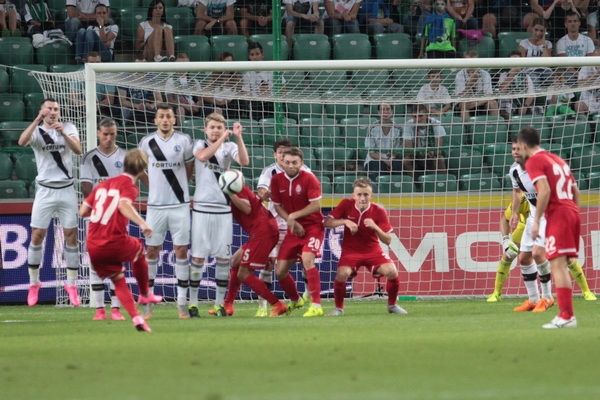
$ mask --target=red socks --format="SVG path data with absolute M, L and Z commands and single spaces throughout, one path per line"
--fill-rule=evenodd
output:
M 115 288 L 115 293 L 121 304 L 128 312 L 132 319 L 139 315 L 136 306 L 133 296 L 127 285 L 125 277 L 113 281 Z M 147 280 L 146 282 L 146 289 L 147 287 Z
M 344 301 L 346 294 L 346 282 L 340 282 L 336 280 L 334 280 L 334 296 L 335 308 L 338 309 L 343 309 L 344 307 Z
M 233 304 L 238 293 L 242 283 L 237 277 L 238 272 L 240 267 L 232 267 L 231 269 L 228 286 L 227 293 L 223 301 L 227 303 Z
M 315 267 L 307 271 L 306 272 L 308 286 L 312 299 L 312 303 L 316 304 L 320 304 L 321 302 L 320 292 L 321 290 L 320 275 L 318 269 Z
M 572 288 L 556 288 L 556 289 L 558 306 L 559 310 L 559 317 L 566 319 L 570 319 L 574 314 L 572 298 Z
M 245 279 L 243 283 L 250 287 L 253 291 L 266 300 L 269 304 L 273 305 L 278 303 L 278 299 L 267 287 L 265 283 L 253 274 L 249 274 Z
M 297 290 L 296 284 L 292 276 L 288 273 L 284 278 L 279 279 L 279 284 L 288 296 L 290 300 L 294 302 L 299 300 L 300 296 Z
M 397 276 L 396 278 L 392 279 L 387 279 L 386 287 L 386 291 L 388 295 L 388 305 L 395 305 L 397 300 L 399 289 L 399 280 Z
M 148 295 L 149 291 L 148 263 L 143 253 L 138 256 L 136 261 L 132 262 L 132 271 L 134 276 L 137 281 L 140 294 L 144 296 Z

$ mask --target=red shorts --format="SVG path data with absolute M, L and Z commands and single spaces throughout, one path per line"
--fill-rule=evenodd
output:
M 321 256 L 321 248 L 323 244 L 325 232 L 325 228 L 322 224 L 318 224 L 305 229 L 305 235 L 302 237 L 295 236 L 288 230 L 280 249 L 277 258 L 281 260 L 291 260 L 293 259 L 300 260 L 303 252 L 307 252 L 314 253 L 316 258 Z
M 123 263 L 135 261 L 141 255 L 143 257 L 144 247 L 141 239 L 128 236 L 126 238 L 109 244 L 105 244 L 101 246 L 97 246 L 92 242 L 87 242 L 88 251 L 93 269 L 95 270 L 99 277 L 104 278 L 124 271 Z
M 546 258 L 549 260 L 562 256 L 577 257 L 579 248 L 581 223 L 580 219 L 580 215 L 576 210 L 566 209 L 556 213 L 550 214 L 546 213 L 546 240 L 545 244 L 546 252 Z
M 377 252 L 363 253 L 344 253 L 343 251 L 338 263 L 338 267 L 350 267 L 353 271 L 351 278 L 356 277 L 359 267 L 365 267 L 375 277 L 381 276 L 376 272 L 380 266 L 388 263 L 393 264 L 393 262 L 389 257 L 389 256 L 382 251 Z
M 265 267 L 268 261 L 271 251 L 277 244 L 279 240 L 279 230 L 266 230 L 250 236 L 250 238 L 242 247 L 242 258 L 240 262 L 240 267 L 255 269 L 260 269 Z

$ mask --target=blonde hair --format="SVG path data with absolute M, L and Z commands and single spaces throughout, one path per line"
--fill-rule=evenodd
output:
M 369 179 L 364 177 L 358 177 L 354 182 L 354 187 L 358 187 L 363 188 L 371 187 L 372 189 L 372 185 Z
M 226 124 L 226 120 L 225 119 L 221 114 L 216 113 L 212 113 L 205 117 L 205 126 L 207 126 L 210 120 L 211 121 L 219 122 L 225 125 Z
M 133 176 L 137 176 L 147 169 L 148 165 L 148 158 L 145 153 L 138 149 L 135 149 L 127 152 L 124 161 L 124 172 L 129 174 Z

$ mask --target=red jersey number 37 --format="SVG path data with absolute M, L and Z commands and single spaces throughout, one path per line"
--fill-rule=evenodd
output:
M 107 190 L 103 188 L 99 188 L 96 193 L 95 198 L 94 207 L 90 216 L 90 222 L 106 225 L 118 207 L 120 196 L 119 190 L 113 189 Z M 108 198 L 111 201 L 106 205 Z

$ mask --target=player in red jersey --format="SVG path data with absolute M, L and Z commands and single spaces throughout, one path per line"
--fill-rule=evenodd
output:
M 290 298 L 291 302 L 288 307 L 289 311 L 302 307 L 305 303 L 300 297 L 297 290 L 296 284 L 289 271 L 296 261 L 301 260 L 307 276 L 308 285 L 312 299 L 312 303 L 308 310 L 304 313 L 303 317 L 323 316 L 320 298 L 320 278 L 318 269 L 314 265 L 315 258 L 320 256 L 321 247 L 324 239 L 323 215 L 321 211 L 321 187 L 319 181 L 312 173 L 301 170 L 303 163 L 303 153 L 298 147 L 292 147 L 284 152 L 283 161 L 284 172 L 274 175 L 271 182 L 271 199 L 274 204 L 276 212 L 287 222 L 288 230 L 278 253 L 276 273 L 280 285 Z
M 400 314 L 408 314 L 405 310 L 396 304 L 399 288 L 398 271 L 393 262 L 381 247 L 380 241 L 387 245 L 391 244 L 391 236 L 392 228 L 384 208 L 370 201 L 373 195 L 371 182 L 365 178 L 357 178 L 354 183 L 353 198 L 344 199 L 333 209 L 324 222 L 324 226 L 328 228 L 335 228 L 339 226 L 344 226 L 344 233 L 341 256 L 338 263 L 337 272 L 334 282 L 334 291 L 335 309 L 328 314 L 328 316 L 340 316 L 344 314 L 344 299 L 346 295 L 346 281 L 355 277 L 359 268 L 364 265 L 375 277 L 382 276 L 387 278 L 386 289 L 388 296 L 388 302 L 387 309 L 389 313 Z
M 274 217 L 262 204 L 260 198 L 245 184 L 242 191 L 235 195 L 230 195 L 232 215 L 244 230 L 249 233 L 250 239 L 232 256 L 232 266 L 227 293 L 223 305 L 228 315 L 232 315 L 234 311 L 233 303 L 242 283 L 246 284 L 260 296 L 269 302 L 273 306 L 270 316 L 275 317 L 287 312 L 287 306 L 276 297 L 269 289 L 264 282 L 254 275 L 253 270 L 265 268 L 269 260 L 269 255 L 278 242 L 279 236 L 278 226 Z
M 532 232 L 532 237 L 539 237 L 539 221 L 544 215 L 547 221 L 546 228 L 546 257 L 550 261 L 552 274 L 555 282 L 558 302 L 559 314 L 549 323 L 542 326 L 548 329 L 570 327 L 577 327 L 577 322 L 573 312 L 572 293 L 572 283 L 567 267 L 569 257 L 577 257 L 579 248 L 580 232 L 581 225 L 579 211 L 579 204 L 580 196 L 576 182 L 566 162 L 559 157 L 540 148 L 540 135 L 533 127 L 525 127 L 518 134 L 519 151 L 525 162 L 525 166 L 537 192 L 536 212 Z
M 141 239 L 129 236 L 127 232 L 128 219 L 138 225 L 146 237 L 151 237 L 152 229 L 136 211 L 132 204 L 139 194 L 139 190 L 135 183 L 144 172 L 148 165 L 147 156 L 141 151 L 136 149 L 127 153 L 124 160 L 124 173 L 116 177 L 108 179 L 96 186 L 80 207 L 79 213 L 83 217 L 90 216 L 87 237 L 87 246 L 93 268 L 100 278 L 110 278 L 115 286 L 115 292 L 119 300 L 132 318 L 134 325 L 138 331 L 151 331 L 138 312 L 131 292 L 125 279 L 123 262 L 130 262 L 141 294 L 138 300 L 139 304 L 157 303 L 162 301 L 162 296 L 149 294 L 148 264 L 144 254 L 144 247 Z

